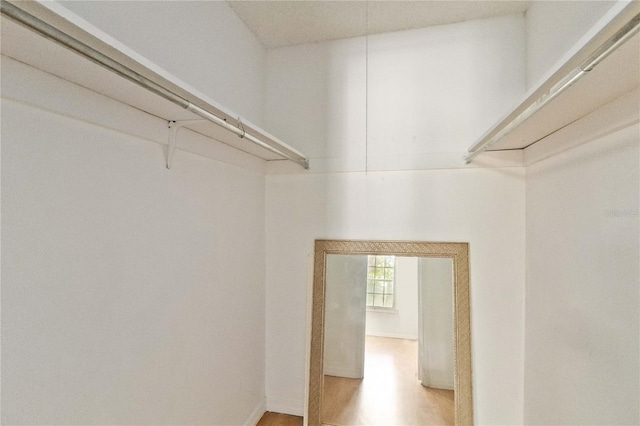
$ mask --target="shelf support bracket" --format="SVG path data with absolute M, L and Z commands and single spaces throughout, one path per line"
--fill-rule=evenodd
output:
M 170 120 L 168 122 L 168 143 L 166 159 L 166 168 L 171 169 L 172 162 L 173 156 L 175 152 L 176 146 L 177 133 L 180 128 L 185 126 L 191 124 L 206 122 L 207 120 L 195 119 L 197 120 L 180 120 L 182 121 Z

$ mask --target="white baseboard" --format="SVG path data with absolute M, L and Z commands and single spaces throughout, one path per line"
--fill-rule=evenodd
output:
M 266 402 L 263 398 L 258 404 L 251 414 L 248 419 L 244 424 L 244 426 L 256 426 L 266 411 Z
M 338 377 L 350 378 L 357 379 L 361 379 L 364 373 L 355 371 L 352 369 L 347 369 L 336 367 L 328 366 L 324 365 L 324 375 Z
M 291 399 L 278 397 L 271 397 L 267 396 L 266 403 L 267 411 L 298 416 L 304 416 L 304 400 Z
M 407 335 L 391 333 L 377 332 L 369 332 L 368 331 L 367 336 L 381 337 L 390 338 L 404 339 L 411 340 L 418 340 L 418 336 L 416 335 Z
M 454 385 L 452 382 L 442 381 L 430 381 L 427 385 L 426 387 L 438 389 L 450 390 L 454 390 Z

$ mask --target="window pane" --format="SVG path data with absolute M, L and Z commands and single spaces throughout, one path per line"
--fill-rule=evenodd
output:
M 392 280 L 393 279 L 394 271 L 392 268 L 385 268 L 384 273 L 384 278 L 388 280 Z
M 395 295 L 394 293 L 395 287 L 394 283 L 395 275 L 395 256 L 381 256 L 369 255 L 367 261 L 367 306 L 382 308 L 393 308 Z
M 394 297 L 391 295 L 388 295 L 384 296 L 384 307 L 391 308 L 393 307 L 393 303 Z
M 383 296 L 381 295 L 376 294 L 374 295 L 373 296 L 373 305 L 376 306 L 382 307 L 383 305 Z

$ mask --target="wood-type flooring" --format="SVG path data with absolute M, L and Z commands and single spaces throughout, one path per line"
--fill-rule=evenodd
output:
M 353 379 L 325 376 L 323 410 L 323 423 L 341 426 L 369 426 L 454 425 L 454 391 L 422 387 L 417 376 L 418 354 L 417 341 L 366 336 L 365 379 Z M 301 426 L 303 422 L 302 417 L 267 412 L 256 426 Z
M 365 379 L 353 379 L 325 376 L 323 410 L 323 422 L 334 425 L 346 426 L 365 425 L 369 426 L 386 425 L 404 426 L 415 425 L 453 425 L 455 420 L 454 413 L 454 391 L 422 387 L 418 379 L 418 354 L 417 341 L 411 340 L 367 336 L 365 350 Z

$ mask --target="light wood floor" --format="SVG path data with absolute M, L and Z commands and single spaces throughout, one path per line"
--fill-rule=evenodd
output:
M 324 383 L 323 422 L 337 425 L 454 425 L 454 391 L 427 388 L 422 386 L 417 378 L 418 350 L 416 341 L 366 336 L 365 379 L 351 379 L 325 376 Z
M 266 412 L 256 426 L 303 426 L 303 418 L 295 416 L 270 412 Z

